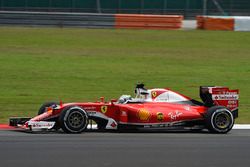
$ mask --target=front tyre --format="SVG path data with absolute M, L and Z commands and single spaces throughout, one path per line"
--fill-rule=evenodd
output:
M 213 133 L 225 133 L 229 132 L 232 128 L 234 124 L 234 118 L 230 110 L 223 106 L 214 106 L 210 108 L 209 108 L 205 116 L 206 125 L 209 131 Z
M 88 117 L 86 111 L 81 108 L 77 106 L 71 106 L 62 110 L 62 111 L 59 117 L 59 122 L 60 126 L 63 130 L 64 132 L 69 133 L 80 133 L 86 130 L 88 123 Z
M 47 102 L 45 103 L 40 107 L 38 111 L 38 115 L 40 115 L 47 111 L 46 109 L 49 107 L 52 107 L 59 104 L 55 102 Z
M 47 108 L 50 107 L 54 108 L 54 107 L 58 105 L 58 103 L 54 102 L 47 102 L 45 103 L 40 107 L 38 111 L 38 115 L 40 115 L 46 112 L 47 112 Z M 47 119 L 43 120 L 45 121 L 51 121 L 56 122 L 56 123 L 53 128 L 53 129 L 57 130 L 59 129 L 58 124 L 58 117 L 55 117 Z

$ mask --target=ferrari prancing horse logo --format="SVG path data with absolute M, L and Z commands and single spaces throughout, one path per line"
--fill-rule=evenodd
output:
M 152 92 L 152 96 L 154 99 L 157 95 L 157 92 L 155 91 Z
M 105 114 L 107 112 L 107 108 L 109 107 L 106 106 L 101 106 L 101 112 Z

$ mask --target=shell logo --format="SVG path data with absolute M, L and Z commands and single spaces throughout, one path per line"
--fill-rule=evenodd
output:
M 157 92 L 155 91 L 154 91 L 151 93 L 153 98 L 155 98 L 157 96 Z
M 142 121 L 148 121 L 151 115 L 149 111 L 143 108 L 141 109 L 139 109 L 138 114 L 138 118 Z

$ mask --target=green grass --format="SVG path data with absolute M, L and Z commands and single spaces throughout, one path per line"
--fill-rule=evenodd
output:
M 105 96 L 107 100 L 118 97 L 122 94 L 132 94 L 136 82 L 143 81 L 147 87 L 168 87 L 199 100 L 198 89 L 200 85 L 220 85 L 240 89 L 240 116 L 236 123 L 250 123 L 250 34 L 246 32 L 202 31 L 148 31 L 139 30 L 81 29 L 37 28 L 20 28 L 0 27 L 0 122 L 5 124 L 10 116 L 34 116 L 42 103 L 46 101 L 57 101 L 61 100 L 65 102 L 78 101 L 95 101 L 101 96 Z

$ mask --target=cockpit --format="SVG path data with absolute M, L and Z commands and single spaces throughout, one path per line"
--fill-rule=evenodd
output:
M 154 102 L 162 102 L 179 103 L 187 103 L 191 102 L 192 103 L 190 98 L 188 98 L 173 91 L 166 89 L 159 88 L 153 89 L 146 89 L 144 88 L 144 84 L 138 84 L 135 89 L 135 98 L 131 98 L 133 97 L 129 95 L 123 95 L 118 99 L 118 103 L 120 104 L 133 103 Z

